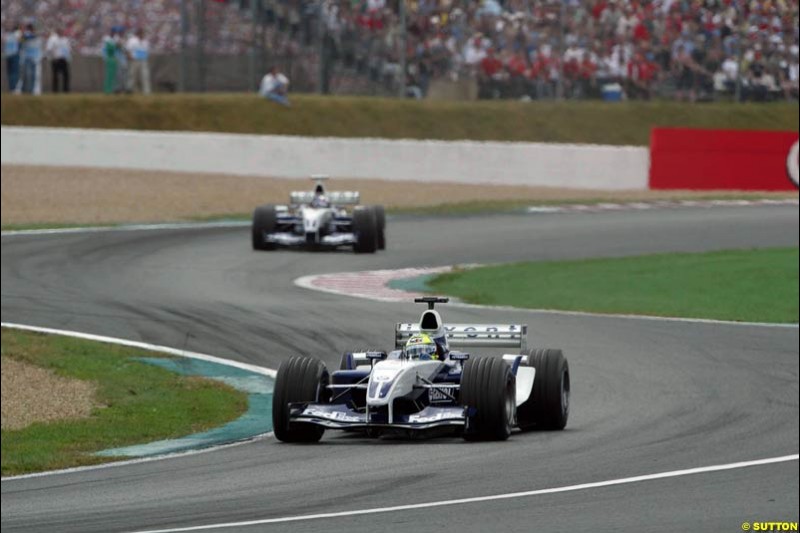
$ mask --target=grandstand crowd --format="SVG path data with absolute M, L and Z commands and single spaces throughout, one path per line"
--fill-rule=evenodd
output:
M 267 29 L 267 52 L 279 57 L 288 53 L 305 62 L 327 61 L 336 64 L 335 72 L 345 71 L 393 87 L 403 74 L 404 45 L 408 96 L 424 97 L 435 80 L 476 80 L 480 98 L 640 98 L 667 97 L 695 101 L 737 96 L 747 100 L 798 99 L 798 0 L 410 0 L 401 7 L 399 0 L 261 0 L 254 11 L 247 0 L 210 0 L 202 3 L 206 10 L 201 31 L 195 2 L 190 2 L 192 23 L 187 36 L 190 47 L 201 41 L 208 54 L 233 55 L 245 53 L 253 46 L 254 28 L 252 13 L 257 12 L 258 23 Z M 176 53 L 181 47 L 181 0 L 135 0 L 124 2 L 104 0 L 3 0 L 2 19 L 5 33 L 17 23 L 32 22 L 40 33 L 57 29 L 69 40 L 76 54 L 101 55 L 111 28 L 144 29 L 152 54 Z M 406 31 L 400 25 L 404 14 Z

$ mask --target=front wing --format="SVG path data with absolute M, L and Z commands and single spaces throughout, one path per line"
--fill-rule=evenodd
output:
M 309 241 L 306 235 L 289 232 L 276 232 L 263 235 L 265 242 L 272 243 L 283 246 L 305 246 L 309 245 L 316 246 L 328 246 L 333 247 L 356 244 L 357 239 L 353 233 L 344 232 L 325 235 L 319 240 Z
M 430 405 L 418 412 L 411 414 L 395 414 L 391 422 L 385 412 L 375 412 L 371 413 L 356 411 L 344 404 L 290 403 L 290 422 L 315 424 L 327 428 L 336 429 L 396 428 L 401 429 L 422 430 L 445 426 L 465 426 L 467 419 L 466 408 L 458 406 L 436 406 Z

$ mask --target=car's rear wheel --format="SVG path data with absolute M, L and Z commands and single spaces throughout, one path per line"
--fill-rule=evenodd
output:
M 355 253 L 375 253 L 378 243 L 377 236 L 378 230 L 375 210 L 368 208 L 360 208 L 353 211 L 352 220 L 353 233 L 355 234 L 356 240 L 354 247 Z
M 273 393 L 272 413 L 273 417 L 273 429 L 276 439 L 285 442 L 318 442 L 324 434 L 324 428 L 313 424 L 290 422 L 289 404 L 296 402 L 322 402 L 327 400 L 329 396 L 327 386 L 329 382 L 329 374 L 324 364 L 316 358 L 297 356 L 282 362 L 278 370 Z
M 566 426 L 569 414 L 570 390 L 570 376 L 568 363 L 561 350 L 555 349 L 532 349 L 527 353 L 528 359 L 527 365 L 535 368 L 534 384 L 529 399 L 517 408 L 517 421 L 520 428 L 524 429 L 561 430 Z
M 275 232 L 277 224 L 277 212 L 274 205 L 263 205 L 258 207 L 254 210 L 252 222 L 252 246 L 254 250 L 272 250 L 276 248 L 275 243 L 266 242 L 264 238 L 265 234 Z
M 468 422 L 463 437 L 468 440 L 505 440 L 510 436 L 515 416 L 515 378 L 506 362 L 499 357 L 477 357 L 467 360 L 463 369 L 460 392 L 461 404 L 468 409 Z

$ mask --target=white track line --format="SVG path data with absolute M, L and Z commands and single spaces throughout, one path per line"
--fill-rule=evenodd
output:
M 668 322 L 703 324 L 733 326 L 743 326 L 767 328 L 798 329 L 799 324 L 785 323 L 772 323 L 731 321 L 711 319 L 654 316 L 650 315 L 620 314 L 599 313 L 580 311 L 520 308 L 508 306 L 491 306 L 465 303 L 461 302 L 453 302 L 448 306 L 518 312 L 520 311 L 539 314 L 549 314 L 567 316 L 589 317 L 623 319 Z
M 696 318 L 666 317 L 647 315 L 602 313 L 594 312 L 545 309 L 537 309 L 506 306 L 499 306 L 472 304 L 456 301 L 452 299 L 447 307 L 459 307 L 466 308 L 553 315 L 636 320 L 734 326 L 742 326 L 769 328 L 798 329 L 798 324 L 771 323 L 732 321 Z M 402 300 L 395 297 L 383 297 L 364 294 L 348 293 L 343 290 L 327 287 L 321 287 L 314 284 L 316 279 L 329 276 L 338 276 L 344 274 L 358 274 L 356 273 L 332 273 L 324 274 L 303 276 L 294 280 L 295 285 L 305 289 L 337 295 L 358 298 L 380 302 L 388 302 L 407 303 L 411 301 L 411 292 L 407 300 Z
M 248 221 L 226 220 L 227 221 L 209 222 L 165 223 L 153 224 L 138 224 L 59 228 L 44 229 L 14 230 L 2 231 L 1 236 L 49 235 L 91 233 L 143 231 L 158 230 L 197 229 L 224 228 L 249 226 L 252 222 Z
M 41 327 L 13 323 L 1 322 L 0 326 L 5 328 L 57 335 L 129 347 L 220 364 L 264 375 L 274 379 L 277 373 L 275 370 L 204 354 L 136 341 L 72 331 Z M 251 439 L 193 450 L 150 457 L 146 457 L 87 466 L 12 476 L 2 478 L 2 482 L 78 472 L 122 466 L 191 455 L 208 452 L 240 445 L 260 439 L 272 434 L 269 432 L 255 436 Z
M 307 515 L 300 515 L 254 520 L 152 530 L 143 530 L 135 533 L 174 533 L 242 527 L 324 519 L 342 518 L 365 515 L 423 509 L 501 500 L 520 498 L 585 490 L 685 476 L 738 469 L 794 461 L 798 461 L 798 453 L 779 457 L 671 471 L 596 482 L 527 491 L 422 503 L 364 509 Z

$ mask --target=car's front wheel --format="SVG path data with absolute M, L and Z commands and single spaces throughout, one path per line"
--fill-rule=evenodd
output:
M 356 241 L 354 245 L 354 251 L 357 253 L 375 253 L 378 246 L 378 229 L 375 210 L 368 208 L 358 208 L 353 211 L 352 220 L 352 226 Z
M 266 234 L 275 232 L 277 224 L 277 212 L 274 205 L 262 205 L 255 209 L 253 215 L 251 232 L 252 234 L 252 248 L 255 250 L 272 250 L 276 247 L 274 243 L 267 242 L 264 237 Z
M 316 425 L 303 423 L 290 423 L 290 415 L 289 404 L 297 402 L 317 402 L 324 401 L 328 396 L 329 375 L 324 363 L 315 358 L 299 356 L 288 359 L 282 362 L 277 373 L 273 395 L 272 413 L 273 419 L 273 429 L 276 439 L 285 442 L 303 442 L 307 443 L 319 441 L 324 433 L 324 428 Z
M 516 382 L 509 366 L 501 357 L 476 357 L 470 359 L 465 363 L 461 379 L 460 396 L 462 406 L 466 407 L 468 420 L 464 435 L 466 440 L 505 440 L 510 436 L 515 417 L 515 394 Z

